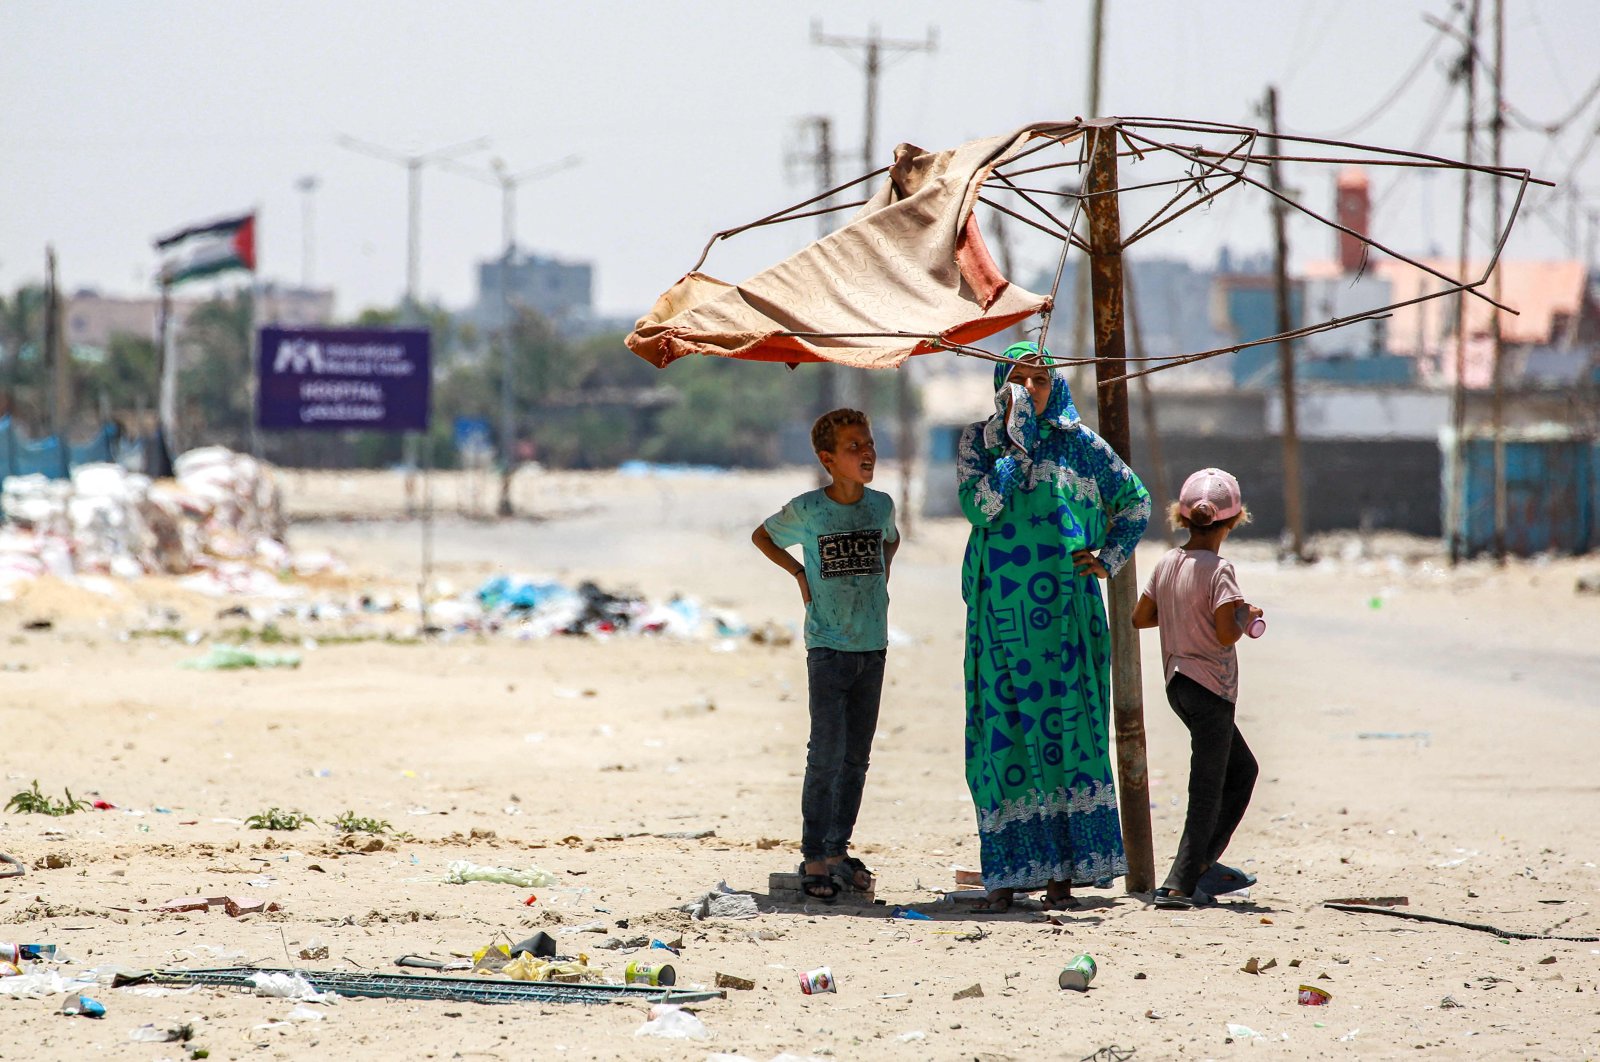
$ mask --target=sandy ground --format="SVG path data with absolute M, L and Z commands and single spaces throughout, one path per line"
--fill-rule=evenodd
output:
M 179 1045 L 130 1043 L 134 1026 L 191 1021 L 211 1058 L 705 1058 L 711 1053 L 917 1059 L 1079 1059 L 1113 1043 L 1143 1059 L 1238 1056 L 1581 1059 L 1600 1054 L 1600 942 L 1506 941 L 1481 931 L 1324 909 L 1326 898 L 1406 895 L 1408 910 L 1535 934 L 1600 937 L 1600 725 L 1600 597 L 1573 592 L 1596 558 L 1445 569 L 1428 542 L 1319 542 L 1330 558 L 1309 568 L 1281 568 L 1261 543 L 1232 548 L 1245 590 L 1269 615 L 1268 637 L 1243 645 L 1240 720 L 1264 771 L 1230 855 L 1262 879 L 1247 896 L 1196 914 L 1161 913 L 1121 888 L 1085 892 L 1082 911 L 976 916 L 937 904 L 957 865 L 976 866 L 977 848 L 961 758 L 959 522 L 921 524 L 896 561 L 891 621 L 907 642 L 895 645 L 857 842 L 880 876 L 880 909 L 777 908 L 764 896 L 768 872 L 794 868 L 806 723 L 802 650 L 705 641 L 456 638 L 433 644 L 328 639 L 326 625 L 283 621 L 285 631 L 324 639 L 297 671 L 206 673 L 177 668 L 205 647 L 122 633 L 152 626 L 214 633 L 248 623 L 159 579 L 125 586 L 112 598 L 42 581 L 0 607 L 0 732 L 9 794 L 31 782 L 134 809 L 59 817 L 0 814 L 0 849 L 39 867 L 0 884 L 0 940 L 56 943 L 85 965 L 284 965 L 389 971 L 401 953 L 448 955 L 543 929 L 616 976 L 632 955 L 597 948 L 605 935 L 683 937 L 680 984 L 732 973 L 758 982 L 697 1010 L 713 1037 L 704 1043 L 634 1038 L 646 1008 L 341 1001 L 316 1022 L 286 1019 L 292 1003 L 212 990 L 156 998 L 103 988 L 104 1021 L 57 1017 L 61 998 L 0 1001 L 7 1027 L 0 1057 L 183 1058 Z M 660 595 L 680 590 L 756 623 L 797 619 L 793 588 L 747 544 L 754 523 L 813 481 L 799 473 L 678 479 L 524 475 L 516 497 L 541 518 L 496 523 L 454 515 L 472 496 L 460 482 L 440 485 L 436 576 L 460 589 L 495 571 L 546 571 Z M 396 478 L 289 475 L 284 480 L 298 514 L 360 518 L 297 523 L 292 546 L 334 549 L 352 569 L 306 587 L 323 596 L 417 583 L 418 524 L 387 518 L 404 500 Z M 1143 641 L 1156 873 L 1163 876 L 1181 825 L 1187 746 L 1162 694 L 1154 632 Z M 347 809 L 409 834 L 370 854 L 352 854 L 328 825 L 268 834 L 239 821 L 272 805 L 303 809 L 324 824 Z M 675 908 L 722 882 L 755 892 L 764 912 L 754 920 L 692 922 Z M 554 888 L 443 883 L 447 863 L 458 859 L 554 871 Z M 249 916 L 151 913 L 152 904 L 191 893 L 270 899 L 281 912 Z M 1082 950 L 1100 962 L 1087 994 L 1059 990 L 1056 972 Z M 837 995 L 803 996 L 796 973 L 827 964 L 839 978 Z M 1302 982 L 1332 993 L 1327 1007 L 1296 1005 Z M 917 905 L 931 921 L 893 918 L 893 905 Z M 326 961 L 287 958 L 321 943 Z

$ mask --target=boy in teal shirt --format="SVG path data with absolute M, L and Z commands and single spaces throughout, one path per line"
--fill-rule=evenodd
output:
M 797 496 L 755 530 L 751 540 L 762 553 L 796 579 L 804 606 L 811 727 L 802 797 L 803 892 L 825 903 L 833 903 L 842 884 L 864 891 L 874 886 L 872 871 L 847 852 L 860 804 L 879 707 L 887 647 L 888 576 L 899 540 L 891 497 L 866 486 L 873 478 L 877 454 L 867 416 L 853 409 L 837 409 L 823 415 L 812 427 L 813 448 L 832 481 L 829 486 Z M 794 544 L 802 547 L 802 562 L 787 551 Z

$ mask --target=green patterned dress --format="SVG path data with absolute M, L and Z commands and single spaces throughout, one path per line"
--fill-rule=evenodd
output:
M 1080 423 L 1063 372 L 1054 370 L 1052 396 L 1043 415 L 1037 417 L 1025 389 L 1006 382 L 1011 367 L 999 364 L 996 374 L 996 415 L 964 429 L 958 453 L 960 502 L 972 528 L 961 574 L 966 605 L 966 775 L 977 813 L 984 884 L 989 889 L 1040 889 L 1053 880 L 1079 884 L 1104 883 L 1127 872 L 1110 757 L 1109 631 L 1098 578 L 1074 573 L 1073 550 L 1098 550 L 1101 563 L 1114 574 L 1127 563 L 1150 518 L 1150 498 L 1138 478 L 1100 437 Z M 1007 352 L 1010 357 L 1028 356 L 1029 344 Z

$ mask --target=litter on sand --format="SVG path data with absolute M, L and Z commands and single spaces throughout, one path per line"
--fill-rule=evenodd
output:
M 634 1032 L 635 1037 L 650 1036 L 672 1039 L 706 1040 L 710 1038 L 710 1032 L 699 1018 L 675 1004 L 659 1004 L 651 1008 L 649 1019 Z
M 299 972 L 279 972 L 258 972 L 251 978 L 251 982 L 260 996 L 289 999 L 302 1002 L 331 1003 L 336 1001 L 337 994 L 317 991 Z
M 88 996 L 80 994 L 69 994 L 59 1012 L 67 1016 L 80 1016 L 90 1018 L 103 1018 L 106 1013 L 104 1005 Z
M 708 892 L 699 899 L 683 905 L 680 909 L 689 913 L 694 920 L 717 919 L 745 919 L 759 917 L 760 911 L 754 897 L 745 893 Z
M 208 671 L 282 668 L 291 669 L 298 668 L 302 661 L 299 653 L 280 653 L 252 650 L 241 646 L 213 645 L 204 656 L 180 662 L 179 666 L 186 669 Z
M 536 866 L 531 866 L 525 870 L 517 870 L 512 868 L 481 866 L 465 860 L 458 860 L 450 863 L 447 868 L 445 880 L 450 883 L 487 882 L 516 885 L 520 887 L 542 887 L 555 884 L 556 878 L 554 874 Z
M 54 970 L 36 970 L 11 976 L 0 977 L 0 996 L 9 996 L 15 998 L 43 998 L 47 996 L 79 992 L 87 988 L 93 988 L 97 983 L 94 978 L 76 976 L 64 977 Z
M 280 905 L 263 899 L 240 899 L 228 896 L 205 897 L 201 896 L 187 896 L 176 898 L 154 906 L 149 910 L 165 913 L 200 912 L 221 909 L 231 917 L 237 918 L 248 914 L 279 911 Z

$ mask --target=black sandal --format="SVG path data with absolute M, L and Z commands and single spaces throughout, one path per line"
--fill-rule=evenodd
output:
M 836 902 L 839 888 L 833 874 L 827 873 L 814 874 L 805 872 L 805 865 L 803 861 L 796 869 L 801 876 L 802 893 L 809 898 L 830 906 Z M 819 891 L 826 888 L 826 893 Z
M 1201 876 L 1197 884 L 1198 889 L 1215 896 L 1247 889 L 1256 884 L 1258 878 L 1241 870 L 1219 863 L 1214 863 Z
M 832 867 L 832 874 L 846 889 L 863 892 L 874 890 L 876 882 L 875 872 L 860 859 L 852 856 L 847 856 Z M 857 878 L 863 874 L 869 879 L 868 884 L 864 886 L 857 884 Z
M 1059 911 L 1076 910 L 1082 907 L 1081 899 L 1072 895 L 1069 887 L 1065 893 L 1054 894 L 1047 888 L 1042 907 L 1048 911 Z
M 1191 910 L 1214 905 L 1214 899 L 1205 893 L 1198 890 L 1191 896 L 1179 895 L 1166 886 L 1156 889 L 1153 898 L 1153 904 L 1157 909 L 1176 910 Z

